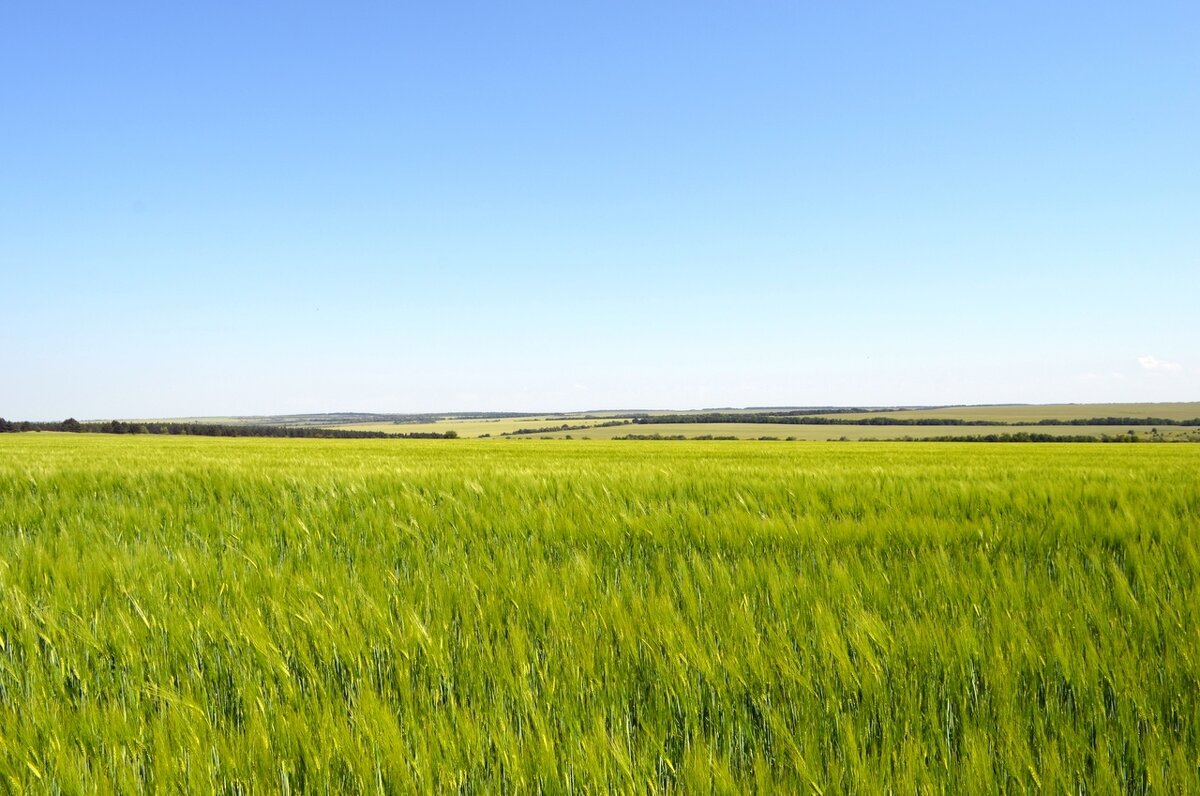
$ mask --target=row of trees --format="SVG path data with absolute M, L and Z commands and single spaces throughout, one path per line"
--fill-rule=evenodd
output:
M 596 429 L 628 425 L 633 421 L 626 419 L 590 424 L 575 424 L 565 423 L 558 426 L 549 426 L 533 428 L 519 428 L 512 431 L 499 434 L 498 436 L 516 436 L 549 433 L 568 431 Z
M 133 422 L 113 421 L 84 423 L 72 418 L 59 422 L 8 421 L 0 417 L 0 433 L 41 431 L 83 433 L 181 435 L 190 436 L 362 439 L 368 438 L 445 439 L 457 438 L 458 434 L 453 430 L 442 433 L 432 432 L 390 433 L 310 427 L 169 422 L 150 421 L 146 422 Z
M 1013 433 L 978 435 L 918 437 L 908 436 L 884 440 L 899 442 L 1009 442 L 1063 442 L 1118 443 L 1158 442 L 1168 441 L 1162 438 L 1140 437 L 1134 434 L 1092 436 L 1088 435 L 1058 435 L 1042 433 L 1019 432 Z M 614 437 L 615 440 L 738 440 L 737 436 L 724 436 L 704 435 L 689 437 L 681 434 L 675 435 L 653 434 L 630 434 Z M 758 441 L 779 441 L 779 437 L 759 436 Z M 864 438 L 862 442 L 879 441 Z M 795 441 L 795 437 L 788 437 L 786 441 Z M 840 441 L 850 441 L 845 436 Z
M 1036 425 L 1080 426 L 1085 425 L 1112 426 L 1146 425 L 1159 426 L 1174 426 L 1193 427 L 1200 426 L 1200 418 L 1184 419 L 1176 419 L 1152 417 L 1144 418 L 1120 417 L 1098 417 L 1094 418 L 1063 420 L 1049 419 L 1037 421 Z
M 1032 432 L 1024 432 L 980 435 L 919 437 L 904 437 L 903 441 L 940 442 L 1086 442 L 1109 443 L 1129 443 L 1167 441 L 1161 438 L 1140 437 L 1131 431 L 1129 433 L 1117 435 L 1103 434 L 1098 436 L 1086 435 L 1060 435 Z

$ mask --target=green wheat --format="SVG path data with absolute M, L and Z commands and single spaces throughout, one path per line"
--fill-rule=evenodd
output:
M 1200 447 L 1186 445 L 1057 445 L 484 442 L 215 439 L 28 434 L 0 438 L 0 788 L 20 792 L 195 792 L 642 793 L 1193 792 L 1200 787 Z

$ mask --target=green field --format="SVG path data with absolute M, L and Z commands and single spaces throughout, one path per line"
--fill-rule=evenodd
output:
M 623 429 L 603 428 L 592 431 L 576 428 L 563 432 L 542 432 L 534 436 L 604 439 L 631 434 L 696 437 L 706 435 L 755 439 L 766 436 L 804 440 L 872 440 L 1024 433 L 1102 436 L 1134 432 L 1147 437 L 1156 428 L 1161 436 L 1176 439 L 1200 439 L 1200 427 L 1169 426 L 1151 421 L 1139 424 L 1136 419 L 1192 420 L 1200 417 L 1200 402 L 1169 403 L 1018 405 L 984 405 L 859 412 L 822 413 L 816 416 L 848 421 L 884 417 L 910 421 L 920 419 L 954 419 L 974 422 L 993 421 L 998 424 L 1035 424 L 1043 419 L 1068 421 L 1112 417 L 1135 419 L 1132 425 L 1004 427 L 998 426 L 863 427 L 741 423 L 640 424 Z M 231 425 L 280 425 L 292 427 L 317 427 L 398 434 L 454 432 L 465 438 L 508 436 L 517 430 L 562 426 L 594 426 L 638 415 L 660 415 L 721 414 L 730 416 L 787 412 L 785 408 L 776 408 L 663 411 L 602 411 L 521 416 L 462 417 L 457 415 L 429 416 L 416 422 L 392 422 L 383 415 L 357 415 L 353 413 L 236 417 L 185 418 L 182 422 L 201 422 Z
M 0 789 L 13 792 L 852 793 L 1193 793 L 1200 789 L 1200 445 L 659 443 L 225 439 L 71 434 L 4 434 L 0 443 Z
M 427 423 L 367 423 L 339 424 L 328 427 L 333 428 L 360 431 L 379 431 L 391 434 L 422 432 L 444 433 L 453 429 L 460 437 L 479 437 L 486 434 L 493 437 L 525 428 L 539 428 L 567 424 L 573 426 L 588 426 L 612 421 L 616 418 L 584 419 L 562 415 L 540 417 L 523 417 L 488 419 L 459 419 L 453 418 Z
M 532 437 L 611 439 L 628 435 L 651 435 L 695 437 L 709 435 L 715 437 L 734 436 L 740 439 L 758 439 L 765 436 L 785 440 L 790 437 L 804 441 L 856 440 L 879 440 L 999 434 L 1033 433 L 1060 436 L 1088 435 L 1097 437 L 1127 434 L 1131 430 L 1148 440 L 1156 429 L 1159 436 L 1169 439 L 1200 439 L 1200 428 L 1169 426 L 1158 428 L 1137 425 L 1123 426 L 894 426 L 872 425 L 814 425 L 771 423 L 640 423 L 638 424 L 537 434 Z
M 1177 402 L 1170 403 L 1061 404 L 1029 405 L 965 406 L 927 409 L 908 409 L 901 411 L 827 414 L 823 416 L 846 419 L 877 417 L 916 418 L 942 418 L 1023 423 L 1046 419 L 1067 420 L 1099 418 L 1103 417 L 1162 418 L 1173 420 L 1187 420 L 1200 418 L 1200 402 Z
M 689 423 L 649 424 L 540 433 L 535 436 L 605 439 L 631 434 L 696 437 L 706 435 L 756 439 L 765 436 L 803 440 L 872 440 L 1025 433 L 1101 436 L 1123 434 L 1131 430 L 1148 438 L 1156 428 L 1161 436 L 1176 439 L 1200 438 L 1197 427 L 1160 426 L 1151 423 L 1122 426 L 876 426 L 739 423 Z M 842 420 L 888 417 L 911 420 L 921 418 L 1032 424 L 1044 419 L 1073 420 L 1103 417 L 1154 418 L 1183 421 L 1200 417 L 1200 402 L 1178 403 L 1023 405 L 968 406 L 874 412 L 844 412 L 819 415 Z M 620 419 L 605 413 L 593 413 L 596 417 L 587 420 L 571 414 L 483 419 L 448 418 L 427 423 L 331 423 L 330 428 L 391 433 L 435 432 L 455 431 L 462 437 L 499 436 L 521 430 L 562 425 L 591 426 Z M 732 415 L 781 410 L 710 410 Z M 693 414 L 698 411 L 667 414 Z

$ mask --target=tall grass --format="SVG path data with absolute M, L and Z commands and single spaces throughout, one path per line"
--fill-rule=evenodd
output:
M 1172 446 L 676 443 L 523 443 L 267 440 L 9 435 L 0 442 L 0 782 L 14 791 L 379 792 L 648 792 L 983 793 L 1004 790 L 1093 793 L 1193 792 L 1200 787 L 1200 447 Z

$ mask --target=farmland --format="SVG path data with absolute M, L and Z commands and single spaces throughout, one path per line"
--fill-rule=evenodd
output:
M 632 425 L 598 427 L 534 434 L 533 437 L 613 439 L 634 435 L 684 436 L 689 439 L 701 437 L 734 437 L 738 439 L 754 440 L 764 437 L 779 440 L 818 441 L 847 440 L 851 441 L 916 439 L 936 437 L 998 434 L 1033 433 L 1066 436 L 1086 435 L 1098 438 L 1107 435 L 1121 435 L 1133 431 L 1143 439 L 1157 438 L 1173 440 L 1198 439 L 1200 435 L 1195 428 L 1171 427 L 1156 428 L 1140 425 L 1116 426 L 1073 426 L 1065 425 L 1043 426 L 900 426 L 856 425 L 814 425 L 771 423 L 647 423 Z
M 1029 433 L 1059 436 L 1113 436 L 1133 432 L 1144 439 L 1194 440 L 1200 438 L 1200 426 L 1169 425 L 1200 418 L 1200 402 L 1182 403 L 1010 405 L 908 408 L 885 411 L 850 411 L 826 412 L 777 408 L 701 410 L 670 412 L 660 410 L 563 414 L 479 417 L 465 416 L 430 417 L 420 422 L 349 422 L 323 423 L 315 416 L 308 416 L 306 422 L 338 429 L 392 433 L 442 433 L 453 431 L 462 437 L 499 437 L 534 429 L 533 436 L 608 439 L 632 434 L 645 436 L 724 437 L 755 439 L 762 437 L 802 440 L 872 440 L 999 435 Z M 798 415 L 800 420 L 829 419 L 838 425 L 752 422 L 755 414 Z M 1074 425 L 1095 418 L 1121 418 L 1126 424 Z M 927 421 L 961 421 L 968 426 L 911 425 Z M 897 425 L 852 425 L 884 418 L 895 420 Z M 692 415 L 723 415 L 722 422 L 688 419 Z M 634 428 L 608 425 L 622 420 L 638 423 Z M 672 418 L 672 424 L 658 423 L 655 418 Z M 1062 421 L 1062 425 L 1043 425 L 1050 421 Z
M 995 421 L 1017 423 L 1028 423 L 1046 420 L 1076 420 L 1103 417 L 1140 418 L 1163 418 L 1179 421 L 1200 418 L 1200 402 L 1170 402 L 1164 403 L 1057 404 L 1004 405 L 982 406 L 960 406 L 906 409 L 896 411 L 844 412 L 822 416 L 844 419 L 879 417 L 908 418 L 949 418 L 973 421 Z
M 12 791 L 551 792 L 996 792 L 1194 792 L 1200 785 L 1200 655 L 1200 447 L 1189 445 L 772 444 L 762 443 L 223 439 L 45 433 L 0 435 L 0 781 Z
M 481 437 L 485 435 L 494 437 L 515 432 L 521 429 L 552 427 L 564 425 L 589 427 L 594 425 L 614 422 L 614 418 L 584 418 L 568 415 L 549 415 L 530 417 L 522 416 L 518 417 L 483 419 L 464 419 L 450 418 L 428 422 L 414 423 L 358 423 L 333 425 L 332 428 L 355 431 L 361 430 L 378 431 L 391 434 L 421 432 L 443 433 L 452 429 L 461 437 Z

